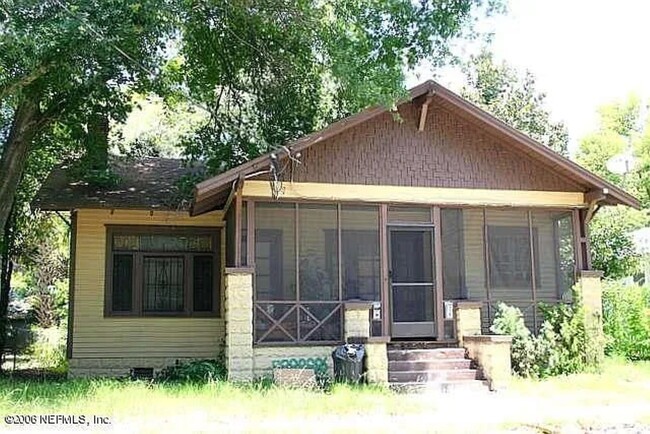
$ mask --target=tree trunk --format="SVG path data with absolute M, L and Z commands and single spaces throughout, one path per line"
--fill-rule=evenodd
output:
M 28 153 L 32 141 L 38 132 L 41 118 L 38 103 L 29 99 L 25 99 L 19 105 L 16 110 L 9 135 L 3 147 L 0 157 L 0 228 L 4 228 L 7 222 L 17 189 L 23 174 Z
M 10 217 L 5 224 L 3 230 L 0 234 L 0 361 L 2 361 L 6 345 L 8 318 L 8 309 L 11 278 L 13 270 L 13 263 L 11 259 L 11 253 L 13 241 L 12 227 L 14 220 L 11 216 L 13 209 L 10 209 Z M 0 363 L 0 372 L 2 370 L 2 364 Z

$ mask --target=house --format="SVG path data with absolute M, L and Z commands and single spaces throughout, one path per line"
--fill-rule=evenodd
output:
M 141 367 L 159 368 L 181 359 L 212 358 L 223 352 L 231 378 L 245 380 L 269 373 L 273 367 L 316 367 L 330 366 L 332 347 L 350 338 L 366 341 L 371 374 L 379 380 L 387 379 L 387 345 L 408 345 L 409 340 L 447 347 L 467 346 L 471 336 L 487 331 L 499 300 L 521 308 L 530 329 L 541 326 L 540 304 L 569 301 L 572 284 L 586 280 L 597 289 L 598 274 L 591 271 L 587 223 L 601 205 L 640 206 L 634 197 L 510 127 L 431 80 L 410 90 L 409 97 L 398 104 L 399 117 L 381 107 L 370 108 L 196 185 L 193 201 L 186 210 L 169 205 L 175 194 L 172 181 L 186 169 L 172 161 L 151 158 L 130 168 L 121 162 L 122 185 L 107 192 L 71 184 L 59 171 L 49 178 L 39 198 L 42 210 L 72 210 L 73 224 L 69 357 L 71 375 L 117 374 Z

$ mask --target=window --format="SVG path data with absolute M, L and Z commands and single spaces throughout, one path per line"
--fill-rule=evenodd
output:
M 219 311 L 220 262 L 219 257 L 219 229 L 160 227 L 109 227 L 107 234 L 106 301 L 105 311 L 107 315 L 140 315 L 144 316 L 167 315 L 176 315 L 181 316 L 215 314 Z
M 530 241 L 530 230 L 528 226 L 488 226 L 490 286 L 500 288 L 529 288 L 532 284 L 532 275 Z M 533 240 L 535 248 L 537 252 L 537 229 L 532 227 Z M 539 277 L 538 255 L 535 255 L 535 274 Z

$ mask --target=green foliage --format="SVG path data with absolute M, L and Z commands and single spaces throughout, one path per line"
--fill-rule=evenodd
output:
M 169 63 L 165 70 L 165 84 L 168 89 L 188 89 L 194 101 L 198 101 L 210 114 L 210 120 L 182 141 L 189 158 L 207 160 L 210 172 L 222 171 L 286 142 L 318 129 L 328 123 L 372 104 L 393 105 L 404 93 L 404 71 L 415 67 L 421 60 L 428 60 L 437 67 L 451 60 L 449 45 L 454 38 L 470 37 L 475 15 L 502 10 L 502 0 L 459 0 L 441 5 L 435 2 L 346 0 L 307 2 L 259 0 L 252 2 L 205 3 L 184 10 L 182 17 L 182 39 L 179 43 L 180 57 Z
M 225 380 L 227 372 L 224 363 L 218 360 L 204 359 L 206 360 L 196 360 L 182 363 L 164 368 L 157 376 L 157 381 L 170 382 L 177 382 L 200 383 L 204 382 Z
M 542 378 L 599 369 L 602 362 L 600 355 L 603 344 L 598 337 L 589 335 L 583 309 L 579 300 L 579 294 L 574 290 L 574 304 L 570 305 L 561 304 L 544 306 L 542 310 L 544 317 L 544 321 L 537 336 L 532 334 L 525 325 L 523 315 L 518 308 L 501 303 L 497 307 L 494 320 L 490 330 L 496 334 L 513 336 L 511 354 L 513 373 L 523 377 Z
M 640 258 L 630 234 L 633 230 L 644 226 L 647 222 L 647 217 L 645 213 L 621 207 L 601 209 L 590 223 L 590 233 L 592 264 L 595 269 L 603 271 L 606 278 L 615 279 L 632 276 L 639 270 Z
M 45 213 L 30 214 L 30 218 L 25 220 L 25 226 L 17 243 L 16 258 L 21 266 L 22 288 L 15 292 L 19 299 L 27 302 L 30 306 L 30 319 L 42 328 L 48 328 L 63 323 L 67 317 L 69 249 L 69 229 L 66 223 L 57 215 Z
M 630 360 L 650 360 L 650 288 L 646 286 L 626 285 L 612 281 L 606 281 L 603 288 L 603 317 L 606 340 L 605 350 L 607 354 L 620 356 Z
M 568 155 L 568 132 L 566 126 L 561 122 L 552 122 L 550 113 L 545 107 L 545 101 L 546 95 L 538 90 L 534 76 L 529 71 L 522 75 L 516 70 L 504 62 L 498 64 L 491 53 L 484 49 L 479 55 L 473 56 L 463 67 L 468 84 L 461 92 L 463 96 L 489 112 L 504 122 L 563 155 Z
M 67 368 L 66 351 L 66 338 L 67 336 L 65 327 L 59 327 L 41 328 L 35 327 L 33 331 L 34 340 L 29 349 L 31 358 L 31 362 L 39 368 L 46 368 L 61 372 L 65 372 Z
M 597 130 L 587 135 L 581 139 L 576 159 L 581 165 L 638 197 L 645 208 L 650 204 L 650 129 L 648 125 L 650 118 L 642 119 L 641 101 L 638 96 L 631 94 L 625 99 L 601 106 L 598 110 L 599 118 L 599 125 Z M 626 173 L 613 173 L 608 169 L 607 164 L 612 157 L 626 155 L 628 160 L 627 167 L 623 166 L 618 170 Z
M 537 376 L 537 357 L 535 341 L 525 324 L 523 315 L 519 309 L 513 306 L 509 306 L 504 303 L 498 303 L 493 322 L 489 330 L 495 334 L 512 336 L 511 359 L 513 372 L 523 377 Z

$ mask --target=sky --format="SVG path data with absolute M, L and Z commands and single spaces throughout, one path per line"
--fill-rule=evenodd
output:
M 646 104 L 650 99 L 650 58 L 646 46 L 650 41 L 650 0 L 510 0 L 507 14 L 481 21 L 479 29 L 495 34 L 491 48 L 497 59 L 504 60 L 522 72 L 528 70 L 536 76 L 538 89 L 547 94 L 547 107 L 555 120 L 563 120 L 570 131 L 570 151 L 575 152 L 579 139 L 597 127 L 597 108 L 601 105 L 625 98 L 632 92 L 637 93 Z M 422 67 L 409 77 L 408 86 L 432 77 L 453 90 L 459 90 L 463 80 L 458 72 L 448 68 L 435 78 L 428 68 Z M 477 47 L 470 44 L 458 46 L 459 53 L 475 52 Z

